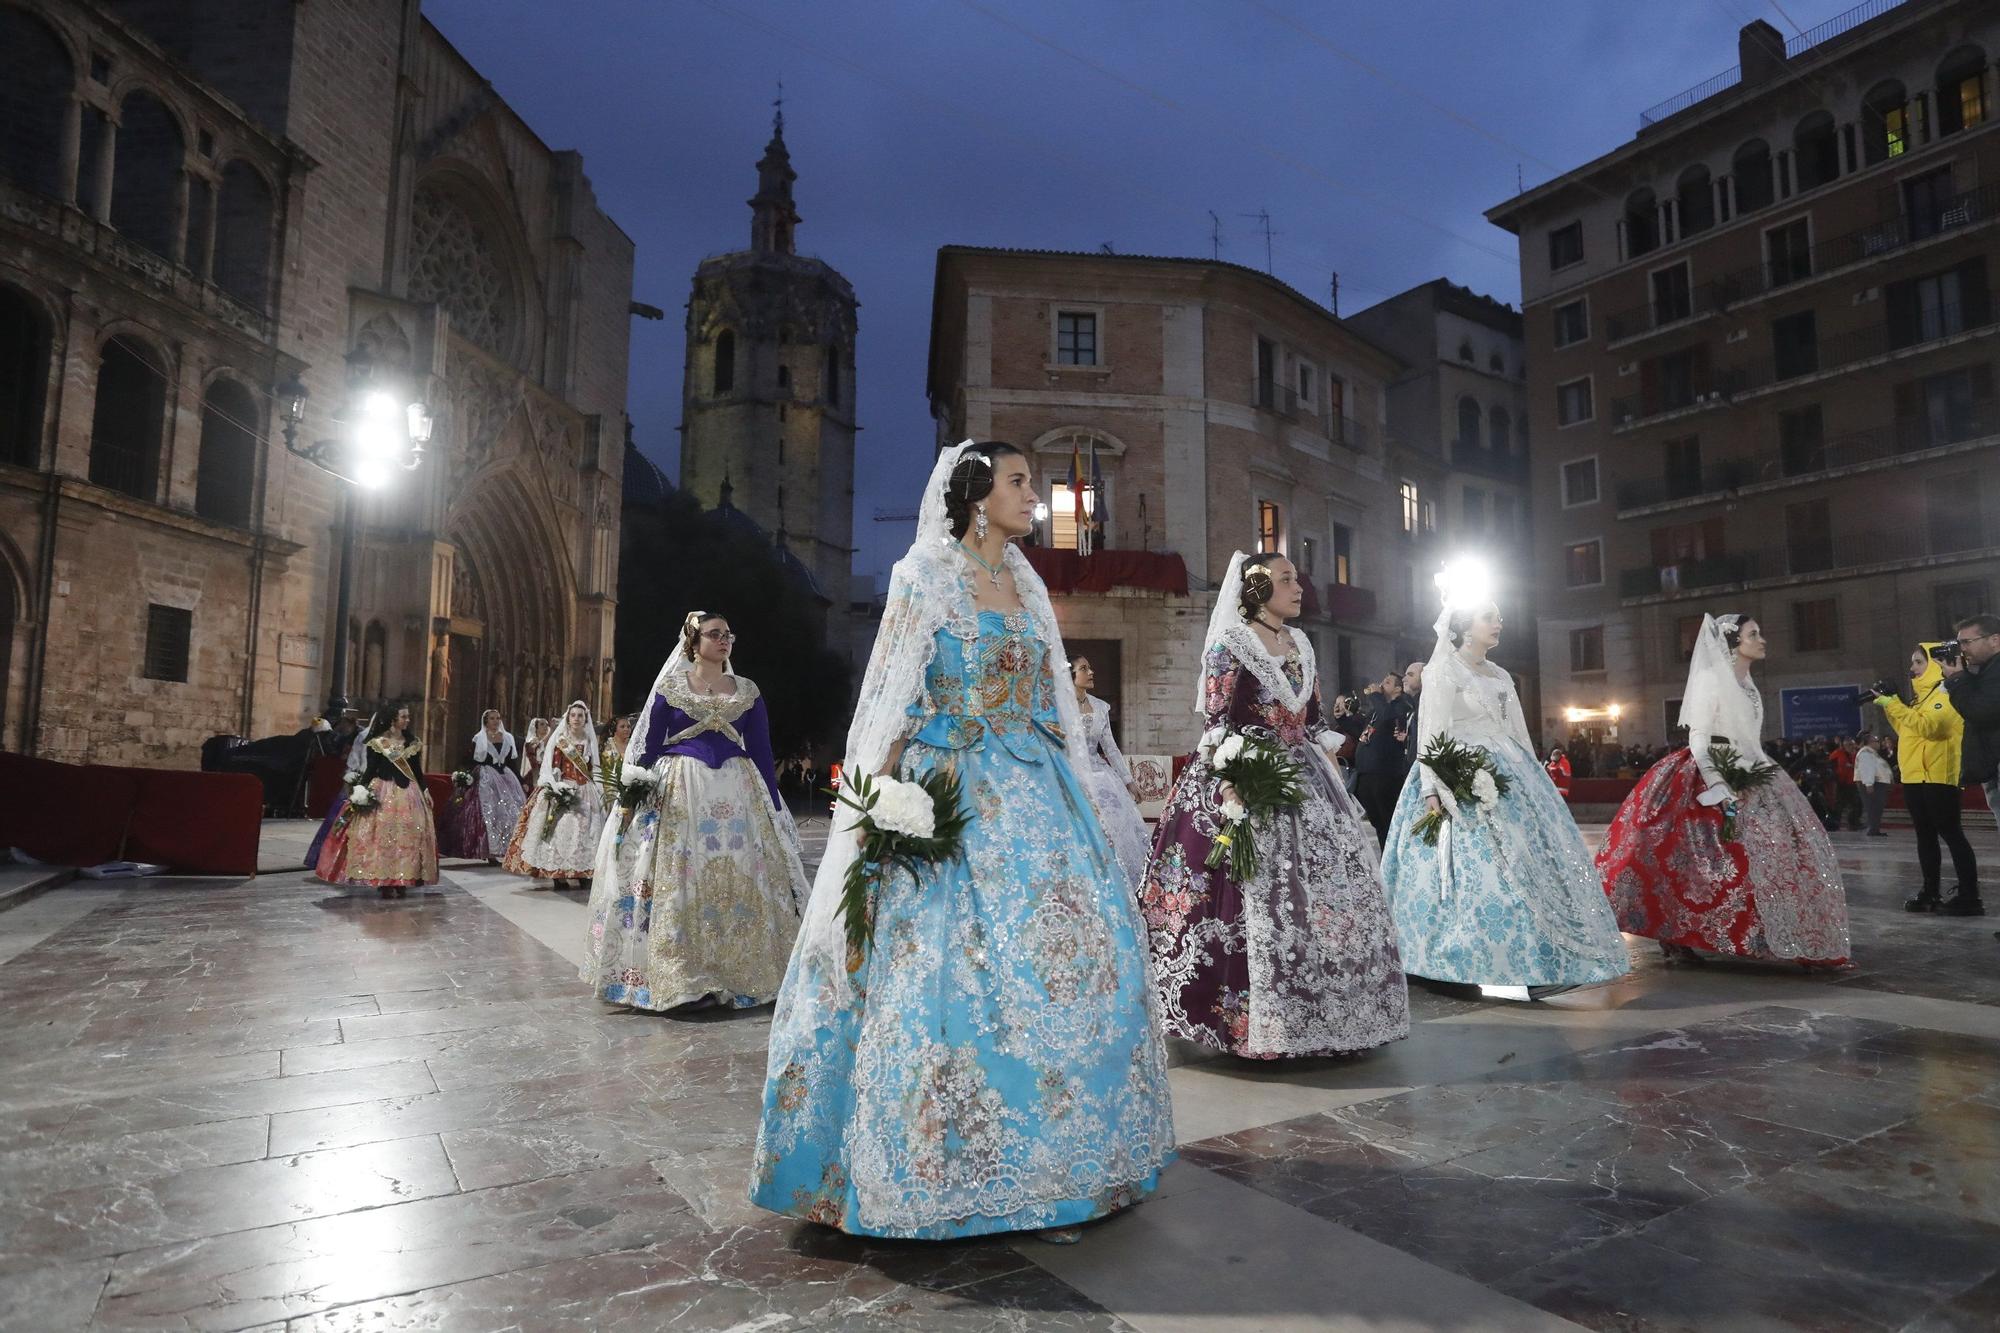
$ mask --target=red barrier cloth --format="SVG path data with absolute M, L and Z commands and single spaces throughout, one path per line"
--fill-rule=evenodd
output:
M 1579 778 L 1572 781 L 1569 799 L 1570 804 L 1611 805 L 1620 805 L 1637 784 L 1637 779 L 1617 779 Z
M 262 782 L 251 774 L 190 772 L 177 770 L 116 770 L 137 774 L 138 780 L 122 859 L 166 865 L 173 873 L 244 877 L 256 874 L 264 797 Z
M 135 783 L 115 777 L 117 770 L 102 770 L 94 790 L 91 769 L 10 753 L 0 753 L 0 834 L 0 844 L 19 848 L 41 861 L 68 866 L 95 864 L 117 859 Z
M 454 793 L 454 786 L 450 774 L 425 773 L 423 776 L 426 790 L 431 799 L 433 824 L 442 815 Z
M 315 820 L 323 819 L 340 789 L 346 766 L 344 755 L 320 755 L 308 759 L 306 816 Z
M 1022 551 L 1053 594 L 1102 593 L 1120 587 L 1160 591 L 1178 595 L 1187 595 L 1188 578 L 1185 564 L 1179 555 L 1125 550 L 1103 550 L 1086 557 L 1071 551 L 1029 546 Z

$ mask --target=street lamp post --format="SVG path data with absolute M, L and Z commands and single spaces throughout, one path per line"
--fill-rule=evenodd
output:
M 418 468 L 434 422 L 426 403 L 411 397 L 395 377 L 381 374 L 365 349 L 348 355 L 348 400 L 334 418 L 335 436 L 302 444 L 298 439 L 310 392 L 295 375 L 273 389 L 280 409 L 283 439 L 287 451 L 349 484 L 342 489 L 334 636 L 326 716 L 336 721 L 348 708 L 349 634 L 358 499 L 356 489 L 379 490 L 387 486 L 397 472 Z

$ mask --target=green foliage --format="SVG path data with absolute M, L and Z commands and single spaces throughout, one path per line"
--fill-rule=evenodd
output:
M 864 773 L 852 781 L 852 792 L 841 788 L 826 789 L 837 800 L 860 814 L 861 846 L 843 881 L 842 904 L 852 969 L 872 942 L 875 892 L 888 868 L 901 867 L 915 874 L 921 864 L 947 860 L 958 855 L 969 816 L 961 801 L 961 783 L 956 771 L 936 769 L 914 782 L 931 798 L 934 814 L 933 834 L 928 838 L 918 838 L 875 827 L 869 813 L 880 798 L 874 779 Z M 851 830 L 841 830 L 833 836 L 850 836 Z

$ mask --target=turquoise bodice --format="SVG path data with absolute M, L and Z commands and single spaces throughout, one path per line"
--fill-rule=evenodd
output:
M 918 724 L 913 741 L 946 749 L 984 749 L 990 737 L 1016 757 L 1030 763 L 1040 762 L 1048 742 L 1060 747 L 1064 740 L 1055 705 L 1054 683 L 1047 649 L 1035 635 L 1029 616 L 1020 612 L 980 611 L 976 638 L 962 638 L 946 629 L 938 630 L 922 696 L 908 710 Z

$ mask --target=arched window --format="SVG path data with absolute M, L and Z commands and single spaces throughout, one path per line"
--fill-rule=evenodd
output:
M 268 308 L 273 201 L 271 192 L 260 173 L 243 161 L 231 162 L 222 172 L 220 201 L 216 216 L 214 281 L 220 288 L 248 306 L 261 311 Z
M 1733 195 L 1738 213 L 1747 213 L 1767 207 L 1773 202 L 1774 194 L 1770 147 L 1763 139 L 1752 139 L 1737 148 L 1732 161 Z
M 716 396 L 732 392 L 735 378 L 736 340 L 733 331 L 725 329 L 718 334 L 715 340 L 712 385 L 712 391 Z
M 129 93 L 122 105 L 113 164 L 113 188 L 110 219 L 113 227 L 132 241 L 173 262 L 181 262 L 177 217 L 185 148 L 179 124 L 160 101 L 144 91 Z
M 1937 126 L 1941 135 L 1954 133 L 1984 124 L 1991 117 L 1982 84 L 1986 59 L 1982 49 L 1971 44 L 1954 49 L 1940 64 L 1936 82 Z
M 1475 450 L 1481 447 L 1482 411 L 1476 400 L 1468 396 L 1460 399 L 1458 403 L 1458 448 L 1465 450 Z
M 250 524 L 259 435 L 257 406 L 249 391 L 227 379 L 216 381 L 204 396 L 200 448 L 197 464 L 196 513 L 203 517 L 240 527 Z
M 480 193 L 445 176 L 426 180 L 412 194 L 409 291 L 414 300 L 437 302 L 450 317 L 452 330 L 503 359 L 514 360 L 523 354 L 526 332 L 522 298 L 505 242 L 506 231 Z
M 1512 431 L 1510 415 L 1504 407 L 1495 405 L 1490 411 L 1488 439 L 1491 447 L 1496 454 L 1506 455 L 1511 451 L 1512 441 Z
M 34 302 L 17 290 L 0 286 L 0 461 L 26 467 L 36 467 L 40 461 L 51 341 L 46 318 Z
M 106 343 L 101 353 L 93 414 L 89 475 L 92 482 L 145 500 L 157 499 L 157 478 L 164 420 L 166 379 L 163 361 L 149 347 L 135 339 L 119 336 Z
M 64 120 L 75 76 L 67 49 L 44 22 L 14 5 L 0 6 L 0 175 L 23 187 L 57 199 L 63 196 L 61 152 Z
M 1715 223 L 1714 190 L 1710 171 L 1706 166 L 1696 165 L 1688 168 L 1678 177 L 1676 193 L 1680 235 L 1693 236 L 1712 228 Z
M 828 405 L 838 406 L 841 398 L 841 350 L 838 344 L 828 344 L 825 353 L 825 366 L 823 379 L 824 399 Z
M 1646 254 L 1657 248 L 1660 244 L 1657 203 L 1653 190 L 1642 188 L 1629 195 L 1625 205 L 1625 222 L 1628 258 Z
M 1794 132 L 1794 153 L 1796 164 L 1796 188 L 1802 192 L 1835 180 L 1839 174 L 1838 139 L 1832 115 L 1821 109 L 1809 114 L 1798 122 Z
M 1910 147 L 1909 99 L 1903 84 L 1897 80 L 1886 80 L 1874 86 L 1863 99 L 1861 121 L 1864 163 L 1873 164 L 1904 155 Z

